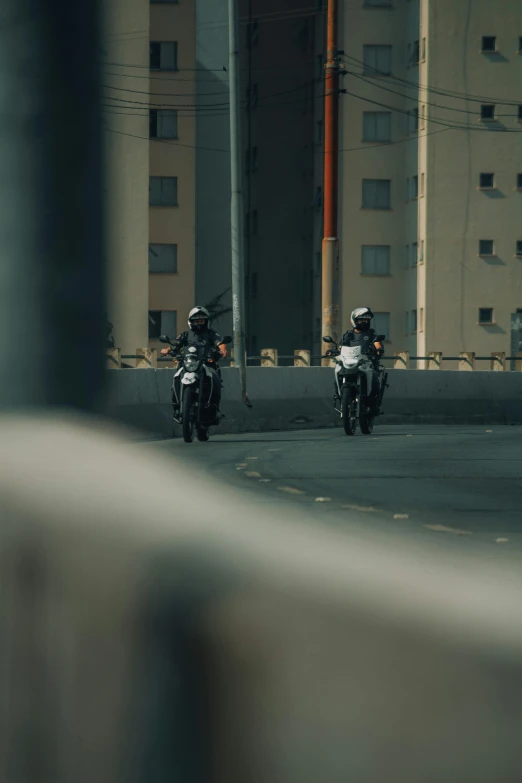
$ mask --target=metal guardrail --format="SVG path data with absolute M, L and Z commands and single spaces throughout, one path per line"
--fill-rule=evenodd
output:
M 488 356 L 476 356 L 472 354 L 466 354 L 462 356 L 454 356 L 434 355 L 422 356 L 410 355 L 406 352 L 381 356 L 380 361 L 386 363 L 393 363 L 396 368 L 409 369 L 409 362 L 427 362 L 431 365 L 430 369 L 438 369 L 441 362 L 460 362 L 467 365 L 466 369 L 473 369 L 474 362 L 489 362 L 506 371 L 516 371 L 518 366 L 522 365 L 522 356 L 506 356 L 495 353 Z M 306 351 L 285 355 L 278 355 L 277 351 L 267 348 L 267 353 L 247 356 L 247 363 L 269 367 L 284 366 L 297 366 L 304 367 L 319 366 L 326 357 L 322 355 L 313 355 Z M 117 357 L 110 350 L 107 354 L 107 361 L 111 369 L 120 367 L 121 361 L 126 360 L 140 361 L 145 367 L 154 367 L 159 363 L 177 363 L 170 357 L 158 356 L 154 349 L 143 349 L 143 353 L 127 354 L 122 354 Z M 221 360 L 221 366 L 233 366 L 233 356 Z

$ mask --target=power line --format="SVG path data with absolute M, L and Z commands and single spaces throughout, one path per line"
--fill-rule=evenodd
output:
M 427 92 L 432 92 L 441 96 L 453 98 L 456 100 L 467 100 L 472 102 L 497 104 L 504 105 L 512 105 L 516 106 L 520 104 L 520 100 L 515 101 L 510 99 L 506 100 L 502 98 L 497 99 L 470 93 L 462 93 L 441 88 L 430 87 L 421 85 L 418 83 L 409 81 L 396 76 L 384 74 L 376 69 L 369 66 L 362 61 L 349 55 L 343 55 L 344 59 L 352 60 L 363 68 L 367 77 L 372 78 L 370 70 L 380 79 L 385 78 L 403 85 L 408 88 Z
M 430 122 L 450 128 L 466 130 L 478 132 L 515 133 L 522 133 L 522 130 L 492 127 L 475 127 L 464 124 L 451 124 L 445 121 L 430 116 L 425 121 Z M 382 103 L 351 92 L 343 88 L 340 93 L 349 95 L 365 102 L 385 108 L 390 111 L 403 114 L 411 117 L 411 113 L 407 110 L 387 105 Z
M 381 83 L 373 82 L 366 78 L 362 75 L 348 70 L 347 73 L 372 86 L 391 93 L 404 99 L 418 104 L 419 100 L 417 96 L 409 96 L 385 86 Z M 480 111 L 470 111 L 469 109 L 465 109 L 438 104 L 426 100 L 422 100 L 421 103 L 425 105 L 449 111 L 480 116 Z M 499 114 L 498 117 L 510 117 L 514 114 Z
M 140 106 L 144 107 L 143 111 L 151 109 L 190 109 L 197 113 L 201 112 L 205 113 L 207 109 L 218 108 L 227 108 L 230 104 L 227 102 L 200 104 L 194 103 L 189 104 L 165 103 L 154 103 L 109 96 L 105 96 L 103 100 L 124 104 L 121 106 L 111 106 L 111 108 L 126 108 L 135 109 Z M 303 83 L 295 87 L 275 93 L 271 93 L 261 97 L 253 108 L 262 108 L 265 106 L 270 106 L 283 105 L 290 101 L 272 103 L 264 102 L 273 98 L 285 96 L 303 90 L 308 90 L 318 83 L 315 79 L 311 81 Z M 299 102 L 309 100 L 312 96 L 306 95 L 296 100 Z M 316 99 L 323 97 L 314 95 L 313 98 Z
M 120 135 L 156 143 L 163 143 L 173 147 L 179 146 L 180 147 L 194 149 L 200 149 L 204 151 L 225 152 L 230 153 L 229 149 L 217 148 L 212 148 L 199 145 L 191 145 L 182 143 L 175 140 L 168 140 L 148 137 L 121 131 L 112 128 L 104 127 L 106 131 Z M 364 151 L 384 146 L 391 147 L 400 144 L 415 141 L 419 139 L 453 130 L 459 130 L 459 128 L 443 128 L 413 137 L 406 138 L 390 142 L 386 142 L 377 144 L 367 144 L 363 146 L 348 148 L 341 148 L 339 152 L 348 153 L 358 151 Z M 322 154 L 322 150 L 317 150 L 315 154 Z
M 108 132 L 136 139 L 145 140 L 149 142 L 164 143 L 172 147 L 179 147 L 195 149 L 200 149 L 206 151 L 223 152 L 229 152 L 229 149 L 217 148 L 212 148 L 199 145 L 190 145 L 175 141 L 170 141 L 142 136 L 121 131 L 116 130 L 105 126 L 104 129 Z

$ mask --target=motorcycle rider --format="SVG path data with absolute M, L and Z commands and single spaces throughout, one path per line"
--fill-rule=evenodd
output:
M 188 318 L 189 329 L 178 336 L 171 347 L 162 349 L 160 354 L 165 355 L 176 356 L 183 348 L 192 346 L 197 347 L 205 346 L 209 350 L 210 356 L 208 362 L 216 371 L 219 381 L 214 387 L 214 397 L 212 401 L 215 425 L 219 423 L 218 417 L 221 398 L 222 379 L 218 363 L 220 359 L 227 356 L 226 345 L 215 346 L 222 338 L 215 330 L 210 328 L 210 315 L 207 309 L 201 306 L 196 306 L 190 312 Z M 181 397 L 181 378 L 174 376 L 172 394 L 173 416 L 176 420 L 179 416 L 179 401 Z
M 375 339 L 377 335 L 375 331 L 371 326 L 371 321 L 374 315 L 369 307 L 360 307 L 352 311 L 350 320 L 353 328 L 345 333 L 341 339 L 340 346 L 346 346 L 351 347 L 360 346 L 362 354 L 368 355 L 373 364 L 372 385 L 368 399 L 369 406 L 376 416 L 379 412 L 379 403 L 381 387 L 381 381 L 379 369 L 379 359 L 384 355 L 384 348 L 381 342 Z M 331 356 L 331 351 L 326 353 Z

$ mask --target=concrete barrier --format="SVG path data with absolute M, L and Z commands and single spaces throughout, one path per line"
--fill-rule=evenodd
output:
M 428 372 L 412 370 L 389 370 L 389 384 L 383 405 L 384 415 L 378 419 L 379 424 L 430 423 L 455 424 L 486 423 L 522 424 L 522 373 L 476 372 L 471 373 L 450 371 Z M 248 393 L 253 406 L 250 410 L 241 403 L 237 370 L 228 367 L 222 370 L 224 386 L 222 408 L 225 417 L 219 429 L 221 433 L 312 428 L 340 426 L 340 420 L 333 410 L 333 372 L 330 368 L 318 367 L 306 368 L 290 367 L 264 368 L 248 368 Z M 128 369 L 108 373 L 109 396 L 108 413 L 114 418 L 137 427 L 151 434 L 172 436 L 170 393 L 173 372 L 165 369 L 138 370 Z

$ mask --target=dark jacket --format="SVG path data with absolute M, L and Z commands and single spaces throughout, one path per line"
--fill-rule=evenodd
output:
M 218 342 L 222 339 L 220 334 L 210 328 L 200 332 L 196 332 L 189 330 L 182 332 L 176 339 L 172 350 L 177 353 L 183 348 L 189 346 L 201 346 L 216 347 L 216 358 L 219 353 L 219 351 L 216 346 L 216 342 Z
M 369 354 L 374 353 L 374 356 L 376 356 L 374 345 L 377 335 L 374 329 L 371 328 L 364 332 L 356 332 L 352 330 L 347 331 L 343 336 L 341 341 L 341 345 L 352 347 L 360 345 L 362 354 Z M 379 355 L 385 353 L 382 349 Z

